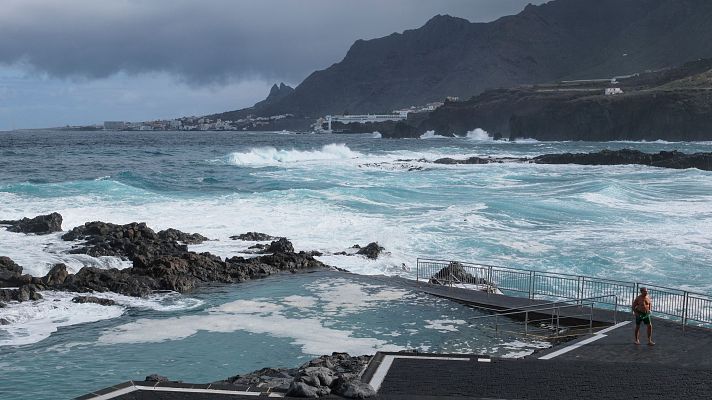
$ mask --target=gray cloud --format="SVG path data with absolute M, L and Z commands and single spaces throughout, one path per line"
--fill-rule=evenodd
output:
M 140 1 L 136 0 L 99 1 L 91 0 L 3 0 L 0 16 L 0 63 L 17 66 L 56 78 L 99 79 L 122 72 L 130 75 L 151 72 L 161 72 L 173 75 L 193 85 L 199 85 L 249 79 L 278 79 L 297 83 L 315 69 L 321 69 L 341 59 L 352 42 L 360 38 L 372 38 L 420 26 L 434 15 L 447 13 L 474 21 L 487 21 L 521 10 L 528 0 L 387 0 L 338 1 L 334 0 L 205 0 L 201 1 L 175 0 Z

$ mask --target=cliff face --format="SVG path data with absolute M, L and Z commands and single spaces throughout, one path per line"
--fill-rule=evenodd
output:
M 522 115 L 513 115 L 511 122 L 511 138 L 523 137 L 541 140 L 583 140 L 598 141 L 621 140 L 648 140 L 693 141 L 712 140 L 712 90 L 701 90 L 699 91 L 657 91 L 616 96 L 596 96 L 571 100 L 545 106 L 540 112 Z
M 447 103 L 430 114 L 427 118 L 412 125 L 412 130 L 380 130 L 384 137 L 416 137 L 429 130 L 433 130 L 440 135 L 462 135 L 476 128 L 483 128 L 495 137 L 532 138 L 543 140 L 661 140 L 683 141 L 712 140 L 712 59 L 703 59 L 674 68 L 639 74 L 613 82 L 608 81 L 594 82 L 574 82 L 520 87 L 487 91 L 467 101 Z M 612 86 L 620 88 L 624 94 L 604 95 L 604 90 Z
M 372 40 L 355 42 L 343 60 L 322 71 L 314 72 L 291 93 L 280 100 L 260 108 L 259 115 L 273 115 L 287 113 L 316 116 L 332 113 L 382 112 L 405 106 L 441 100 L 447 96 L 470 97 L 490 88 L 566 79 L 607 77 L 666 67 L 697 58 L 712 56 L 712 2 L 704 0 L 556 0 L 539 6 L 528 6 L 518 15 L 506 17 L 490 23 L 474 23 L 448 16 L 436 16 L 420 28 Z

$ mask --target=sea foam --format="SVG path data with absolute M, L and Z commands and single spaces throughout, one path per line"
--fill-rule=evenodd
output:
M 491 136 L 490 136 L 488 132 L 480 128 L 476 128 L 476 129 L 467 132 L 466 137 L 467 139 L 475 141 L 492 141 L 495 139 Z
M 128 308 L 147 309 L 165 312 L 190 309 L 201 306 L 204 301 L 173 293 L 156 294 L 145 298 L 138 298 L 125 296 L 110 292 L 97 294 L 98 297 L 114 300 L 117 305 L 107 306 L 90 303 L 75 303 L 71 300 L 76 296 L 88 295 L 85 293 L 44 291 L 42 300 L 18 303 L 10 302 L 3 310 L 2 315 L 10 324 L 0 326 L 0 346 L 19 346 L 38 342 L 47 338 L 59 328 L 69 326 L 116 318 L 120 317 Z
M 319 150 L 304 150 L 290 149 L 292 150 L 279 149 L 270 146 L 266 147 L 254 148 L 247 152 L 236 152 L 229 154 L 226 158 L 226 163 L 241 166 L 269 166 L 307 162 L 313 162 L 354 159 L 363 156 L 358 152 L 352 151 L 349 147 L 344 144 L 330 144 L 324 146 Z
M 434 130 L 429 130 L 420 136 L 420 139 L 439 139 L 448 138 L 446 137 L 441 135 L 437 135 Z

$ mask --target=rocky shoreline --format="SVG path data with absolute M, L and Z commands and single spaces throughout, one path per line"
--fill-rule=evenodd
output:
M 115 256 L 132 262 L 132 266 L 125 269 L 104 269 L 93 267 L 84 267 L 74 274 L 70 274 L 65 264 L 55 264 L 43 278 L 23 274 L 23 268 L 8 257 L 0 257 L 0 302 L 38 300 L 42 298 L 40 291 L 53 290 L 87 293 L 112 292 L 129 296 L 144 297 L 156 291 L 188 292 L 202 285 L 213 283 L 236 283 L 262 278 L 279 273 L 292 273 L 333 268 L 313 258 L 316 252 L 295 251 L 291 243 L 285 238 L 280 238 L 265 246 L 260 255 L 251 258 L 233 257 L 223 259 L 207 252 L 199 253 L 188 250 L 187 244 L 197 244 L 209 239 L 199 234 L 189 234 L 173 229 L 169 229 L 156 233 L 144 223 L 134 223 L 119 225 L 96 221 L 76 227 L 64 234 L 61 239 L 74 243 L 70 253 L 85 254 L 95 257 L 106 256 Z M 61 230 L 61 215 L 55 213 L 16 221 L 2 221 L 9 231 L 31 234 L 46 234 Z M 74 301 L 109 304 L 108 300 L 90 296 L 81 296 Z M 49 220 L 56 223 L 41 225 L 42 221 Z
M 566 164 L 589 165 L 643 165 L 662 168 L 681 169 L 695 168 L 707 171 L 712 171 L 712 152 L 687 154 L 677 151 L 662 151 L 658 153 L 645 153 L 637 150 L 624 149 L 620 150 L 606 150 L 590 153 L 576 153 L 546 154 L 530 158 L 515 158 L 471 157 L 464 159 L 443 158 L 432 161 L 437 164 L 483 164 L 512 162 L 542 164 Z

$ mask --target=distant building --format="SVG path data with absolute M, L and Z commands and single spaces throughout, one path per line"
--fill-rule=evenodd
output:
M 126 127 L 126 123 L 123 121 L 105 121 L 103 125 L 104 130 L 122 130 Z
M 604 92 L 605 95 L 613 95 L 622 94 L 624 93 L 622 89 L 617 87 L 612 87 L 614 88 L 606 88 Z

